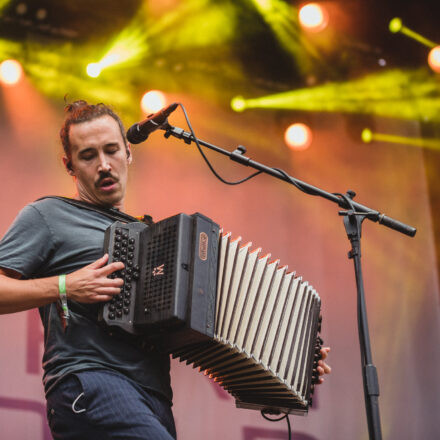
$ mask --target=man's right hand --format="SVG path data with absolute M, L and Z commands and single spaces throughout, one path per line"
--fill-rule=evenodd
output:
M 108 278 L 108 276 L 116 271 L 124 269 L 124 264 L 121 262 L 116 262 L 106 265 L 108 258 L 108 254 L 105 254 L 104 256 L 92 263 L 66 276 L 66 286 L 67 298 L 82 303 L 96 303 L 110 300 L 115 295 L 120 294 L 120 288 L 123 284 L 122 278 Z

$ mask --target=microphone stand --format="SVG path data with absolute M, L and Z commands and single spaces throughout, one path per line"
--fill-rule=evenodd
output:
M 330 193 L 299 180 L 278 169 L 272 168 L 257 162 L 245 156 L 246 148 L 240 145 L 232 152 L 226 150 L 196 138 L 190 133 L 180 128 L 167 124 L 160 128 L 166 131 L 164 135 L 167 139 L 172 136 L 182 140 L 187 144 L 194 142 L 229 157 L 230 159 L 243 165 L 248 166 L 284 181 L 288 182 L 307 194 L 320 196 L 335 203 L 344 210 L 338 212 L 343 218 L 344 226 L 352 247 L 348 254 L 348 259 L 353 259 L 356 279 L 358 327 L 361 357 L 364 395 L 370 440 L 382 440 L 378 399 L 379 395 L 379 388 L 377 370 L 372 360 L 366 308 L 362 275 L 360 242 L 362 222 L 366 219 L 383 225 L 411 237 L 416 234 L 416 229 L 375 210 L 354 201 L 355 192 L 348 190 L 346 194 Z

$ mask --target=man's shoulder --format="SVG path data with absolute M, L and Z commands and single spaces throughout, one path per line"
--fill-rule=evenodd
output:
M 81 226 L 84 224 L 95 225 L 107 225 L 115 221 L 112 217 L 100 210 L 98 206 L 93 205 L 76 199 L 72 199 L 64 197 L 52 196 L 45 196 L 27 205 L 31 209 L 35 209 L 45 220 L 47 224 L 56 224 L 61 227 L 77 225 Z
M 48 215 L 52 215 L 58 211 L 62 211 L 68 209 L 68 204 L 61 199 L 53 196 L 44 196 L 26 205 L 24 209 L 29 209 L 37 211 L 43 216 Z
M 59 205 L 63 205 L 67 202 L 64 201 L 69 199 L 67 197 L 52 195 L 46 195 L 48 196 L 43 196 L 30 203 L 29 204 L 29 205 L 36 206 L 48 206 Z
M 74 199 L 61 196 L 44 196 L 28 204 L 27 206 L 30 206 L 40 211 L 45 211 L 60 210 L 71 210 L 86 209 L 88 206 L 81 206 L 81 201 Z

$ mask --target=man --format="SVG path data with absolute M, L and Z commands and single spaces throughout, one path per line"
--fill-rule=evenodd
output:
M 97 320 L 98 305 L 120 293 L 121 279 L 107 277 L 125 266 L 120 261 L 106 265 L 109 256 L 102 256 L 103 237 L 106 229 L 114 220 L 104 213 L 72 205 L 62 200 L 47 198 L 27 205 L 20 213 L 0 243 L 0 313 L 12 313 L 38 307 L 44 327 L 43 381 L 46 393 L 49 425 L 55 439 L 172 439 L 176 436 L 171 407 L 172 395 L 169 374 L 169 358 L 150 347 L 143 347 L 135 342 L 116 334 L 110 334 Z M 60 133 L 65 155 L 63 161 L 67 171 L 74 179 L 77 191 L 76 199 L 102 208 L 123 210 L 128 170 L 132 157 L 120 119 L 110 108 L 102 104 L 90 105 L 82 100 L 67 106 L 66 118 Z M 69 316 L 67 321 L 59 305 L 67 295 Z M 329 367 L 321 361 L 320 373 L 329 372 Z

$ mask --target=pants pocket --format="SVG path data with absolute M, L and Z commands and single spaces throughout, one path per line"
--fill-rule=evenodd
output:
M 74 414 L 78 414 L 85 413 L 87 410 L 86 400 L 85 389 L 81 380 L 79 376 L 75 374 L 73 374 L 73 376 L 76 380 L 78 384 L 77 391 L 73 396 L 73 400 L 71 404 L 71 409 Z

